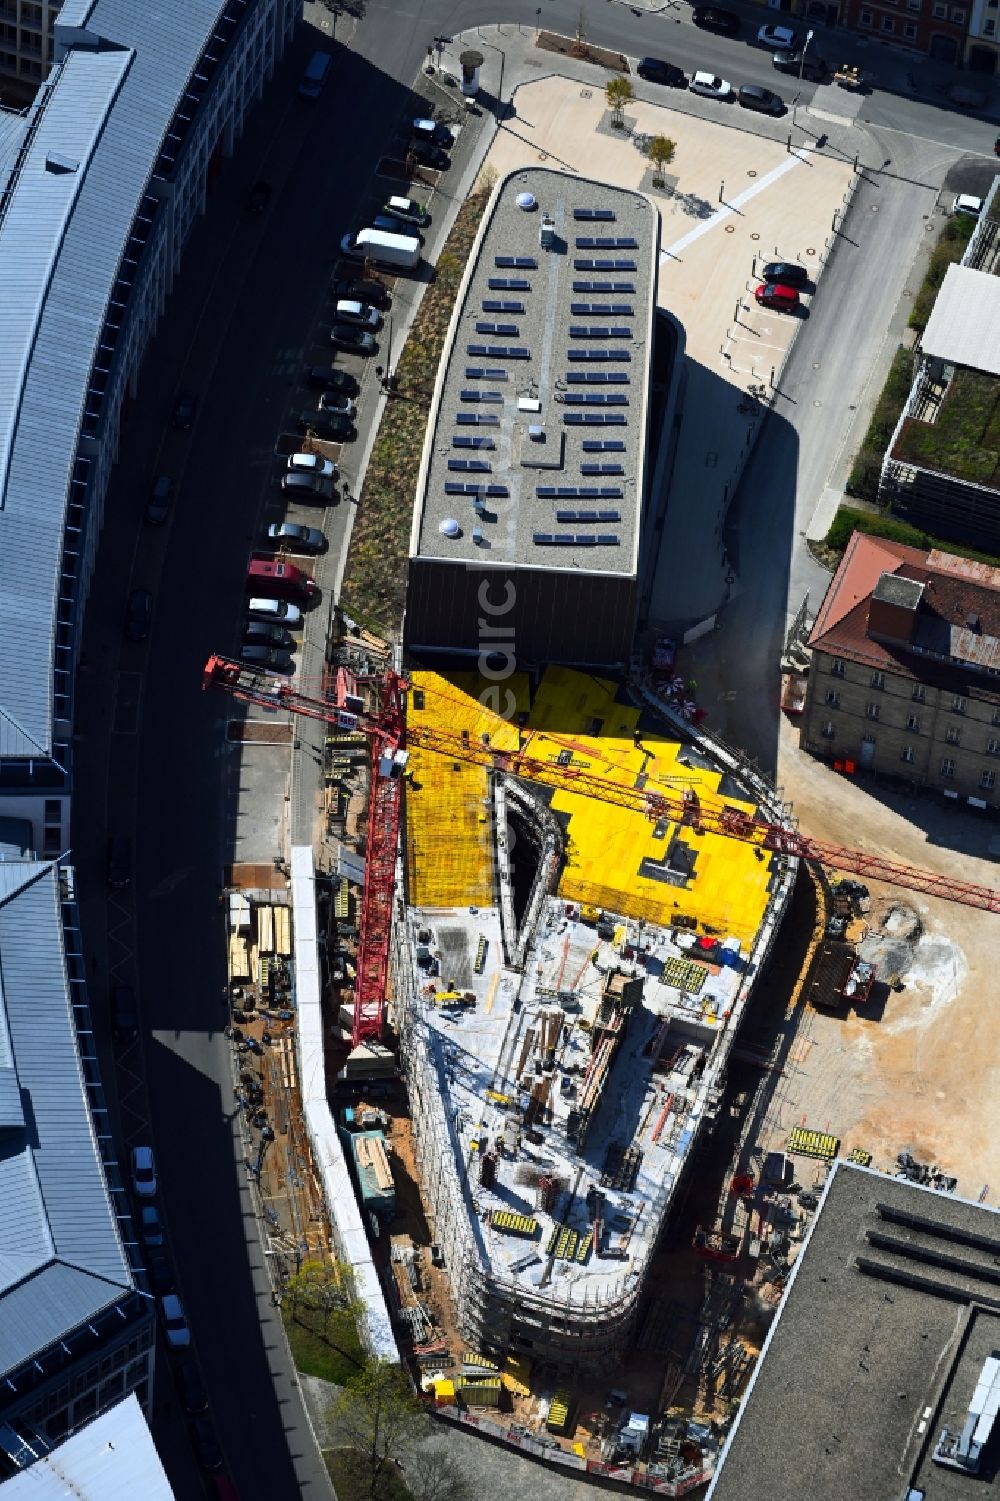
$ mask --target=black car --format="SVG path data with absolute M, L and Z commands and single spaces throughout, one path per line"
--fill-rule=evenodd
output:
M 687 78 L 682 69 L 663 60 L 647 56 L 639 62 L 636 72 L 644 80 L 670 87 L 687 88 Z
M 156 1296 L 162 1297 L 174 1291 L 174 1281 L 172 1269 L 169 1261 L 165 1255 L 159 1253 L 152 1255 L 149 1259 L 147 1268 L 150 1282 Z
M 451 166 L 450 158 L 445 150 L 431 142 L 415 139 L 410 142 L 407 155 L 412 155 L 419 164 L 442 171 L 447 171 Z
M 795 263 L 773 262 L 765 265 L 761 273 L 761 278 L 764 282 L 784 285 L 798 289 L 809 285 L 810 277 L 807 268 Z
M 108 850 L 107 881 L 112 890 L 120 890 L 130 883 L 131 875 L 131 849 L 130 842 L 124 835 L 114 835 L 109 839 Z
M 196 1418 L 191 1426 L 192 1438 L 197 1459 L 202 1468 L 209 1471 L 221 1470 L 223 1461 L 222 1454 L 212 1426 L 207 1418 Z
M 390 306 L 391 298 L 388 288 L 381 282 L 372 278 L 345 278 L 332 280 L 331 292 L 335 300 L 355 300 L 368 303 L 382 310 Z
M 186 430 L 192 427 L 197 405 L 197 398 L 189 393 L 183 393 L 178 396 L 173 409 L 172 418 L 172 424 L 175 428 Z
M 454 143 L 455 137 L 450 128 L 442 122 L 427 118 L 416 118 L 411 123 L 411 132 L 415 138 L 424 140 L 443 147 L 451 147 Z
M 167 520 L 169 512 L 169 505 L 173 488 L 173 480 L 168 476 L 162 475 L 157 477 L 152 486 L 145 513 L 147 522 L 156 525 L 162 524 Z
M 352 323 L 340 321 L 334 323 L 331 329 L 330 340 L 334 346 L 347 352 L 366 355 L 376 353 L 378 348 L 377 342 L 373 334 L 367 330 Z
M 812 50 L 806 50 L 804 61 L 801 50 L 789 52 L 777 52 L 772 55 L 772 66 L 780 72 L 813 81 L 823 81 L 828 76 L 829 70 L 828 66 L 822 58 Z
M 295 419 L 295 425 L 301 430 L 306 431 L 311 430 L 327 441 L 347 442 L 355 439 L 356 433 L 352 420 L 341 414 L 315 409 L 301 412 Z
M 783 100 L 772 91 L 757 85 L 744 85 L 739 88 L 738 95 L 738 103 L 743 107 L 755 111 L 777 115 L 785 112 L 785 105 Z
M 348 372 L 329 365 L 310 367 L 306 373 L 307 385 L 325 391 L 333 391 L 349 397 L 357 396 L 360 386 L 355 376 Z
M 152 595 L 149 590 L 138 589 L 131 592 L 127 605 L 124 630 L 128 640 L 139 643 L 148 637 L 152 612 Z
M 247 211 L 255 213 L 262 213 L 267 209 L 272 193 L 271 185 L 263 180 L 257 180 L 246 201 Z
M 692 14 L 693 23 L 702 28 L 726 35 L 736 35 L 740 32 L 742 23 L 739 15 L 726 9 L 715 7 L 696 7 Z
M 127 1043 L 134 1041 L 138 1033 L 138 1021 L 134 990 L 130 985 L 115 985 L 111 992 L 111 1007 L 113 1035 L 118 1042 Z
M 207 1410 L 208 1402 L 198 1369 L 193 1362 L 187 1361 L 179 1365 L 176 1372 L 178 1390 L 184 1410 L 189 1416 L 198 1416 Z

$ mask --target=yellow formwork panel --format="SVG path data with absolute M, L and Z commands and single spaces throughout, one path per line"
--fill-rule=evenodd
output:
M 406 796 L 406 855 L 410 900 L 416 907 L 443 908 L 469 904 L 488 906 L 492 901 L 492 855 L 491 822 L 487 805 L 488 776 L 485 768 L 426 752 L 412 751 L 408 768 L 412 773 Z
M 497 749 L 518 749 L 517 727 L 509 722 L 519 711 L 529 713 L 519 746 L 530 758 L 552 764 L 569 757 L 570 764 L 614 783 L 655 792 L 658 785 L 673 796 L 689 787 L 704 806 L 718 805 L 721 773 L 680 761 L 681 744 L 643 731 L 639 745 L 634 744 L 640 711 L 616 700 L 617 684 L 570 669 L 549 667 L 531 700 L 528 680 L 520 673 L 497 685 L 472 674 L 414 673 L 413 687 L 423 689 L 424 708 L 415 710 L 410 692 L 409 721 L 416 730 L 423 722 L 459 735 L 465 729 L 475 742 L 485 733 Z M 552 808 L 570 815 L 566 861 L 559 893 L 569 900 L 665 925 L 681 914 L 749 943 L 767 907 L 767 862 L 742 842 L 685 828 L 680 836 L 698 852 L 694 876 L 687 888 L 638 874 L 644 858 L 661 863 L 678 826 L 672 824 L 661 839 L 654 838 L 655 823 L 641 813 L 559 789 L 552 797 Z M 436 895 L 412 896 L 417 905 L 484 904 L 489 901 L 489 823 L 478 821 L 488 785 L 485 769 L 469 766 L 467 781 L 449 758 L 411 748 L 411 765 L 418 781 L 439 790 L 436 798 L 408 797 L 408 834 L 417 840 L 416 853 L 407 848 L 412 892 L 433 890 Z M 424 854 L 433 845 L 454 852 L 429 875 Z M 464 830 L 461 840 L 455 837 L 459 822 Z M 751 812 L 752 806 L 724 799 Z

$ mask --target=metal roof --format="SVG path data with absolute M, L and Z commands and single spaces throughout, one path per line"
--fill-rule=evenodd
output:
M 132 1395 L 114 1406 L 17 1475 L 0 1484 L 1 1501 L 67 1501 L 71 1498 L 106 1501 L 172 1501 L 173 1494 L 136 1397 Z
M 1000 277 L 962 265 L 952 265 L 948 269 L 921 341 L 922 354 L 956 365 L 1000 376 Z
M 97 1314 L 133 1286 L 104 1177 L 87 1102 L 63 958 L 58 867 L 41 861 L 0 861 L 0 1205 L 0 1373 L 10 1370 Z M 22 1118 L 13 1113 L 13 1075 Z
M 133 0 L 73 0 L 63 7 L 56 29 L 57 52 L 72 44 L 39 96 L 29 121 L 27 142 L 0 230 L 0 471 L 0 756 L 51 755 L 53 740 L 52 677 L 57 600 L 67 499 L 94 358 L 120 261 L 165 135 L 194 68 L 224 9 L 224 0 L 174 0 L 171 5 L 136 5 Z M 0 138 L 0 170 L 10 155 Z

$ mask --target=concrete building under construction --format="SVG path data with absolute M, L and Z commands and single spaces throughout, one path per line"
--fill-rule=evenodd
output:
M 785 858 L 673 818 L 652 818 L 628 801 L 636 788 L 664 788 L 687 806 L 728 804 L 755 812 L 748 791 L 714 767 L 699 744 L 648 732 L 612 682 L 553 667 L 534 688 L 520 675 L 503 685 L 517 705 L 507 721 L 489 711 L 487 687 L 473 678 L 414 673 L 408 715 L 410 770 L 406 802 L 407 909 L 394 956 L 394 995 L 425 1204 L 450 1279 L 463 1334 L 477 1351 L 579 1370 L 604 1364 L 623 1350 L 635 1318 L 651 1259 L 693 1147 L 719 1105 L 729 1055 L 760 963 L 781 915 L 790 877 Z M 421 745 L 425 725 L 465 742 L 526 750 L 533 770 L 515 776 Z M 573 786 L 582 769 L 605 782 L 606 797 Z

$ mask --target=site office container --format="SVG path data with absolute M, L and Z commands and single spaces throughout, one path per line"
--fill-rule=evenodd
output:
M 318 587 L 315 581 L 299 567 L 273 558 L 252 556 L 248 566 L 246 589 L 252 595 L 288 600 L 297 603 L 306 603 L 314 597 Z

